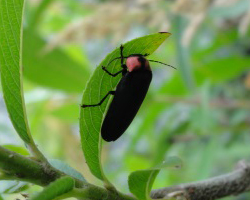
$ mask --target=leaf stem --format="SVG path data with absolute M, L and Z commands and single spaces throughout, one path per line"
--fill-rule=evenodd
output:
M 45 157 L 40 151 L 37 147 L 33 140 L 32 141 L 32 142 L 28 144 L 27 145 L 28 149 L 32 156 L 33 156 L 37 159 L 45 164 L 49 164 L 48 160 L 45 158 Z

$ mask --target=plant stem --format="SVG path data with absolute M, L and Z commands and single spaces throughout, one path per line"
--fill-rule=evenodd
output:
M 191 183 L 187 183 L 155 190 L 152 190 L 151 197 L 155 199 L 160 199 L 165 198 L 176 192 L 182 192 L 186 196 L 187 194 L 189 200 L 213 200 L 228 196 L 240 194 L 241 193 L 250 191 L 250 165 L 244 162 L 240 162 L 238 165 L 236 170 L 230 173 L 216 177 L 201 181 Z

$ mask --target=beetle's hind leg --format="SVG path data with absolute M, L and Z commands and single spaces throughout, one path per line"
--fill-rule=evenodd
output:
M 109 91 L 98 104 L 88 105 L 84 105 L 86 104 L 81 105 L 82 108 L 91 107 L 93 107 L 100 106 L 105 100 L 109 95 L 115 95 L 115 91 Z

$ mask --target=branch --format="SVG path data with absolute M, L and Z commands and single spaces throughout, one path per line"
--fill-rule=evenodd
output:
M 202 181 L 183 184 L 151 191 L 151 197 L 154 199 L 167 198 L 179 195 L 187 197 L 188 200 L 212 200 L 232 195 L 236 195 L 245 192 L 250 191 L 250 165 L 243 162 L 241 162 L 236 170 L 227 174 Z M 66 175 L 64 173 L 56 169 L 51 166 L 23 156 L 14 152 L 8 150 L 0 146 L 0 180 L 18 180 L 33 183 L 41 186 L 45 186 L 59 178 Z M 75 179 L 76 183 L 76 189 L 73 191 L 67 194 L 63 197 L 69 197 L 74 196 L 81 199 L 84 197 L 86 199 L 97 200 L 101 199 L 118 200 L 135 200 L 133 197 L 116 192 L 107 190 L 103 188 Z
M 25 157 L 17 153 L 8 150 L 0 146 L 0 168 L 2 176 L 2 181 L 4 176 L 6 181 L 7 180 L 17 180 L 24 181 L 36 184 L 36 185 L 45 186 L 59 178 L 65 175 L 64 173 L 56 169 L 49 164 L 47 163 L 42 163 L 38 161 L 31 158 Z M 76 183 L 79 187 L 83 184 L 78 180 L 76 180 Z
M 181 196 L 185 196 L 188 200 L 211 200 L 218 199 L 224 197 L 233 195 L 237 195 L 241 193 L 250 191 L 250 165 L 242 161 L 238 165 L 236 170 L 230 173 L 209 179 L 202 181 L 195 182 L 191 183 L 182 184 L 175 186 L 154 190 L 152 191 L 151 196 L 153 199 L 167 198 L 175 194 L 181 194 Z
M 29 182 L 38 185 L 42 186 L 46 186 L 57 179 L 61 177 L 66 175 L 66 174 L 56 169 L 49 164 L 45 163 L 45 164 L 33 159 L 25 157 L 17 153 L 8 150 L 0 146 L 0 180 L 17 180 Z M 73 177 L 71 177 L 75 179 L 75 187 L 76 187 L 73 191 L 66 194 L 61 197 L 76 197 L 80 199 L 85 199 L 98 200 L 102 199 L 115 200 L 134 200 L 136 199 L 128 195 L 123 194 L 117 191 L 110 191 L 105 189 L 77 179 Z

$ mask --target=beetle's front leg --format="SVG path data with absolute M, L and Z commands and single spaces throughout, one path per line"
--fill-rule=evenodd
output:
M 113 74 L 106 69 L 106 67 L 102 66 L 102 68 L 105 72 L 111 76 L 116 77 L 116 76 L 124 71 L 124 69 L 121 70 L 116 73 Z

